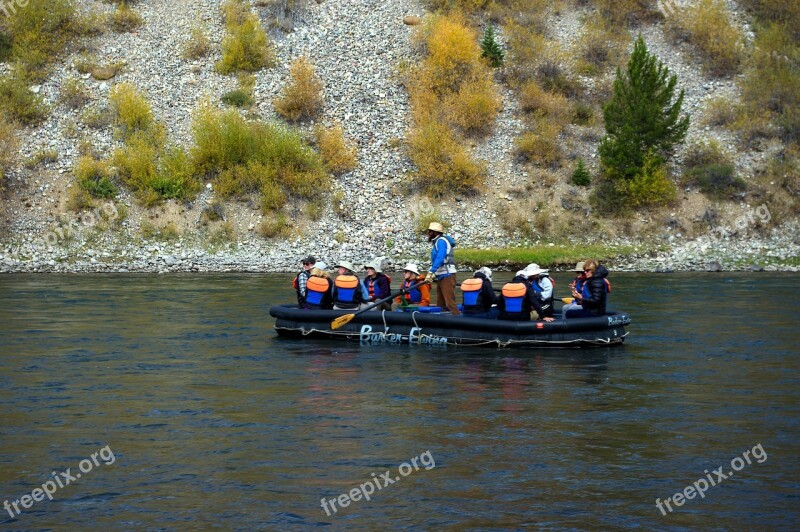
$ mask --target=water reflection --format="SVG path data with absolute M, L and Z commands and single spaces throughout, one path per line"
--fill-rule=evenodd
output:
M 416 528 L 514 528 L 716 527 L 719 519 L 746 527 L 790 528 L 798 514 L 795 506 L 800 400 L 796 341 L 800 312 L 798 299 L 786 299 L 784 312 L 776 316 L 770 295 L 791 293 L 797 276 L 618 276 L 612 302 L 633 314 L 632 336 L 623 348 L 551 351 L 545 350 L 427 349 L 421 346 L 375 347 L 276 338 L 265 309 L 290 297 L 290 277 L 253 275 L 167 276 L 16 276 L 0 278 L 0 407 L 4 413 L 0 433 L 0 498 L 18 498 L 45 480 L 51 471 L 73 466 L 103 445 L 110 445 L 118 459 L 47 502 L 40 502 L 9 526 L 24 529 L 57 527 L 303 529 L 320 524 L 375 530 L 390 522 Z M 653 504 L 656 497 L 666 498 L 703 474 L 760 441 L 771 458 L 664 520 Z M 320 497 L 334 497 L 429 449 L 437 468 L 418 472 L 329 518 L 319 507 Z

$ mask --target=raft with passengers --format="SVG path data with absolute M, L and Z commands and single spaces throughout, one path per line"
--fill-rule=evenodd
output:
M 428 240 L 432 244 L 430 269 L 422 275 L 415 263 L 405 264 L 400 291 L 391 293 L 391 278 L 383 273 L 381 261 L 375 260 L 363 267 L 367 275 L 361 280 L 349 260 L 336 263 L 337 275 L 333 280 L 325 264 L 311 256 L 302 259 L 303 269 L 294 280 L 298 304 L 272 306 L 269 313 L 276 318 L 275 329 L 280 336 L 299 338 L 326 338 L 356 341 L 363 345 L 398 344 L 438 346 L 458 345 L 508 347 L 570 347 L 605 346 L 623 343 L 627 333 L 624 328 L 632 321 L 626 313 L 607 310 L 607 302 L 611 287 L 607 269 L 594 259 L 579 263 L 575 267 L 576 278 L 569 284 L 573 297 L 560 299 L 565 305 L 556 310 L 555 283 L 548 271 L 533 263 L 517 272 L 514 278 L 499 289 L 492 287 L 492 270 L 484 266 L 459 285 L 454 255 L 455 240 L 435 221 L 428 227 Z M 431 305 L 430 286 L 436 284 L 436 305 Z M 460 289 L 462 304 L 457 304 L 456 289 Z

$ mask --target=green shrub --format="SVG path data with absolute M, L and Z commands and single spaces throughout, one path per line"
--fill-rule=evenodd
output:
M 221 98 L 221 100 L 224 104 L 239 108 L 253 106 L 254 101 L 250 93 L 242 89 L 235 89 L 224 94 Z
M 683 180 L 684 184 L 698 187 L 704 194 L 718 198 L 729 197 L 739 192 L 746 190 L 746 184 L 742 179 L 735 175 L 735 167 L 730 157 L 724 153 L 717 141 L 696 144 L 690 147 L 684 157 L 684 169 Z
M 149 102 L 142 96 L 131 83 L 121 83 L 112 88 L 109 95 L 109 100 L 114 118 L 114 122 L 121 137 L 125 139 L 140 131 L 148 131 L 154 128 L 156 124 Z
M 5 114 L 11 119 L 26 125 L 36 125 L 47 117 L 49 110 L 42 97 L 32 92 L 29 87 L 30 81 L 24 72 L 18 70 L 0 78 L 0 114 Z
M 12 58 L 21 64 L 34 82 L 41 82 L 46 78 L 50 65 L 65 48 L 70 36 L 75 29 L 75 8 L 71 0 L 29 0 L 24 3 L 14 2 L 16 9 L 8 19 L 8 29 L 11 36 L 12 47 L 11 54 Z
M 222 42 L 222 58 L 216 65 L 217 71 L 223 74 L 228 74 L 240 71 L 254 72 L 274 64 L 275 56 L 273 49 L 257 15 L 251 12 L 249 2 L 242 2 L 238 0 L 228 0 L 223 6 L 227 33 Z
M 666 167 L 661 158 L 653 150 L 644 155 L 642 168 L 630 179 L 612 179 L 607 176 L 597 187 L 591 198 L 592 205 L 602 213 L 626 213 L 633 209 L 663 205 L 674 201 L 676 194 L 675 184 L 670 180 Z
M 571 179 L 572 184 L 584 187 L 589 186 L 591 182 L 591 178 L 589 172 L 586 168 L 583 159 L 579 157 L 578 163 L 572 174 Z
M 135 10 L 131 9 L 128 3 L 123 1 L 119 3 L 115 11 L 112 16 L 112 26 L 115 31 L 121 33 L 133 31 L 142 25 L 143 21 L 140 15 Z
M 78 159 L 73 171 L 81 188 L 96 198 L 113 198 L 119 192 L 111 180 L 111 171 L 106 163 L 89 156 L 83 156 Z
M 217 177 L 218 189 L 226 195 L 240 195 L 258 191 L 265 192 L 273 198 L 277 197 L 269 183 L 275 183 L 285 194 L 310 200 L 326 196 L 330 188 L 330 179 L 324 170 L 324 164 L 320 156 L 304 143 L 300 135 L 289 129 L 272 123 L 247 121 L 234 110 L 218 110 L 205 107 L 197 114 L 193 125 L 194 141 L 191 156 L 197 176 Z
M 625 73 L 618 69 L 612 99 L 604 107 L 606 134 L 599 148 L 604 172 L 613 179 L 628 179 L 642 175 L 645 154 L 650 153 L 655 157 L 665 157 L 675 144 L 683 142 L 689 126 L 689 116 L 681 116 L 684 90 L 674 99 L 677 78 L 654 56 L 649 53 L 641 35 L 637 39 Z M 640 183 L 648 180 L 640 178 Z
M 481 45 L 482 56 L 488 60 L 491 66 L 495 68 L 500 67 L 503 65 L 505 53 L 500 45 L 496 42 L 494 32 L 494 26 L 490 23 L 485 29 Z
M 314 118 L 318 115 L 324 105 L 323 90 L 323 83 L 318 77 L 313 67 L 306 57 L 300 57 L 292 63 L 290 70 L 291 79 L 289 85 L 283 90 L 283 95 L 274 101 L 275 108 L 279 114 L 291 121 Z
M 8 35 L 0 27 L 0 62 L 4 62 L 8 60 L 11 56 L 12 50 L 12 42 L 10 36 Z

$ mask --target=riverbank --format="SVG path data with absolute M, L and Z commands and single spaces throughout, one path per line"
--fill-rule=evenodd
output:
M 0 248 L 0 273 L 173 272 L 293 272 L 298 269 L 300 258 L 310 254 L 332 266 L 339 260 L 348 260 L 359 266 L 381 255 L 388 272 L 412 260 L 424 267 L 429 260 L 429 245 L 422 237 L 404 243 L 403 248 L 389 246 L 390 241 L 384 240 L 381 246 L 363 248 L 344 242 L 311 242 L 303 240 L 272 242 L 255 239 L 240 241 L 198 242 L 184 236 L 158 234 L 146 239 L 126 239 L 119 228 L 103 230 L 78 224 L 57 227 L 39 239 L 32 239 Z M 596 256 L 612 270 L 650 272 L 695 271 L 800 271 L 800 228 L 793 222 L 763 232 L 722 230 L 684 241 L 679 234 L 667 239 L 654 240 L 614 239 L 604 243 L 566 243 L 542 242 L 532 245 L 505 247 L 476 246 L 468 240 L 460 240 L 455 255 L 460 268 L 466 271 L 485 265 L 501 271 L 513 271 L 533 261 L 557 271 L 567 269 L 580 260 Z M 100 226 L 107 223 L 100 212 L 96 224 Z

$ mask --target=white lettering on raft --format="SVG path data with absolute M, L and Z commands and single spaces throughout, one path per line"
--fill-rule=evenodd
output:
M 361 345 L 401 344 L 406 342 L 410 345 L 416 343 L 421 345 L 438 346 L 447 346 L 447 337 L 423 334 L 421 328 L 415 327 L 411 328 L 408 335 L 396 333 L 389 333 L 389 328 L 382 332 L 374 332 L 371 325 L 363 324 L 359 333 L 359 340 Z

